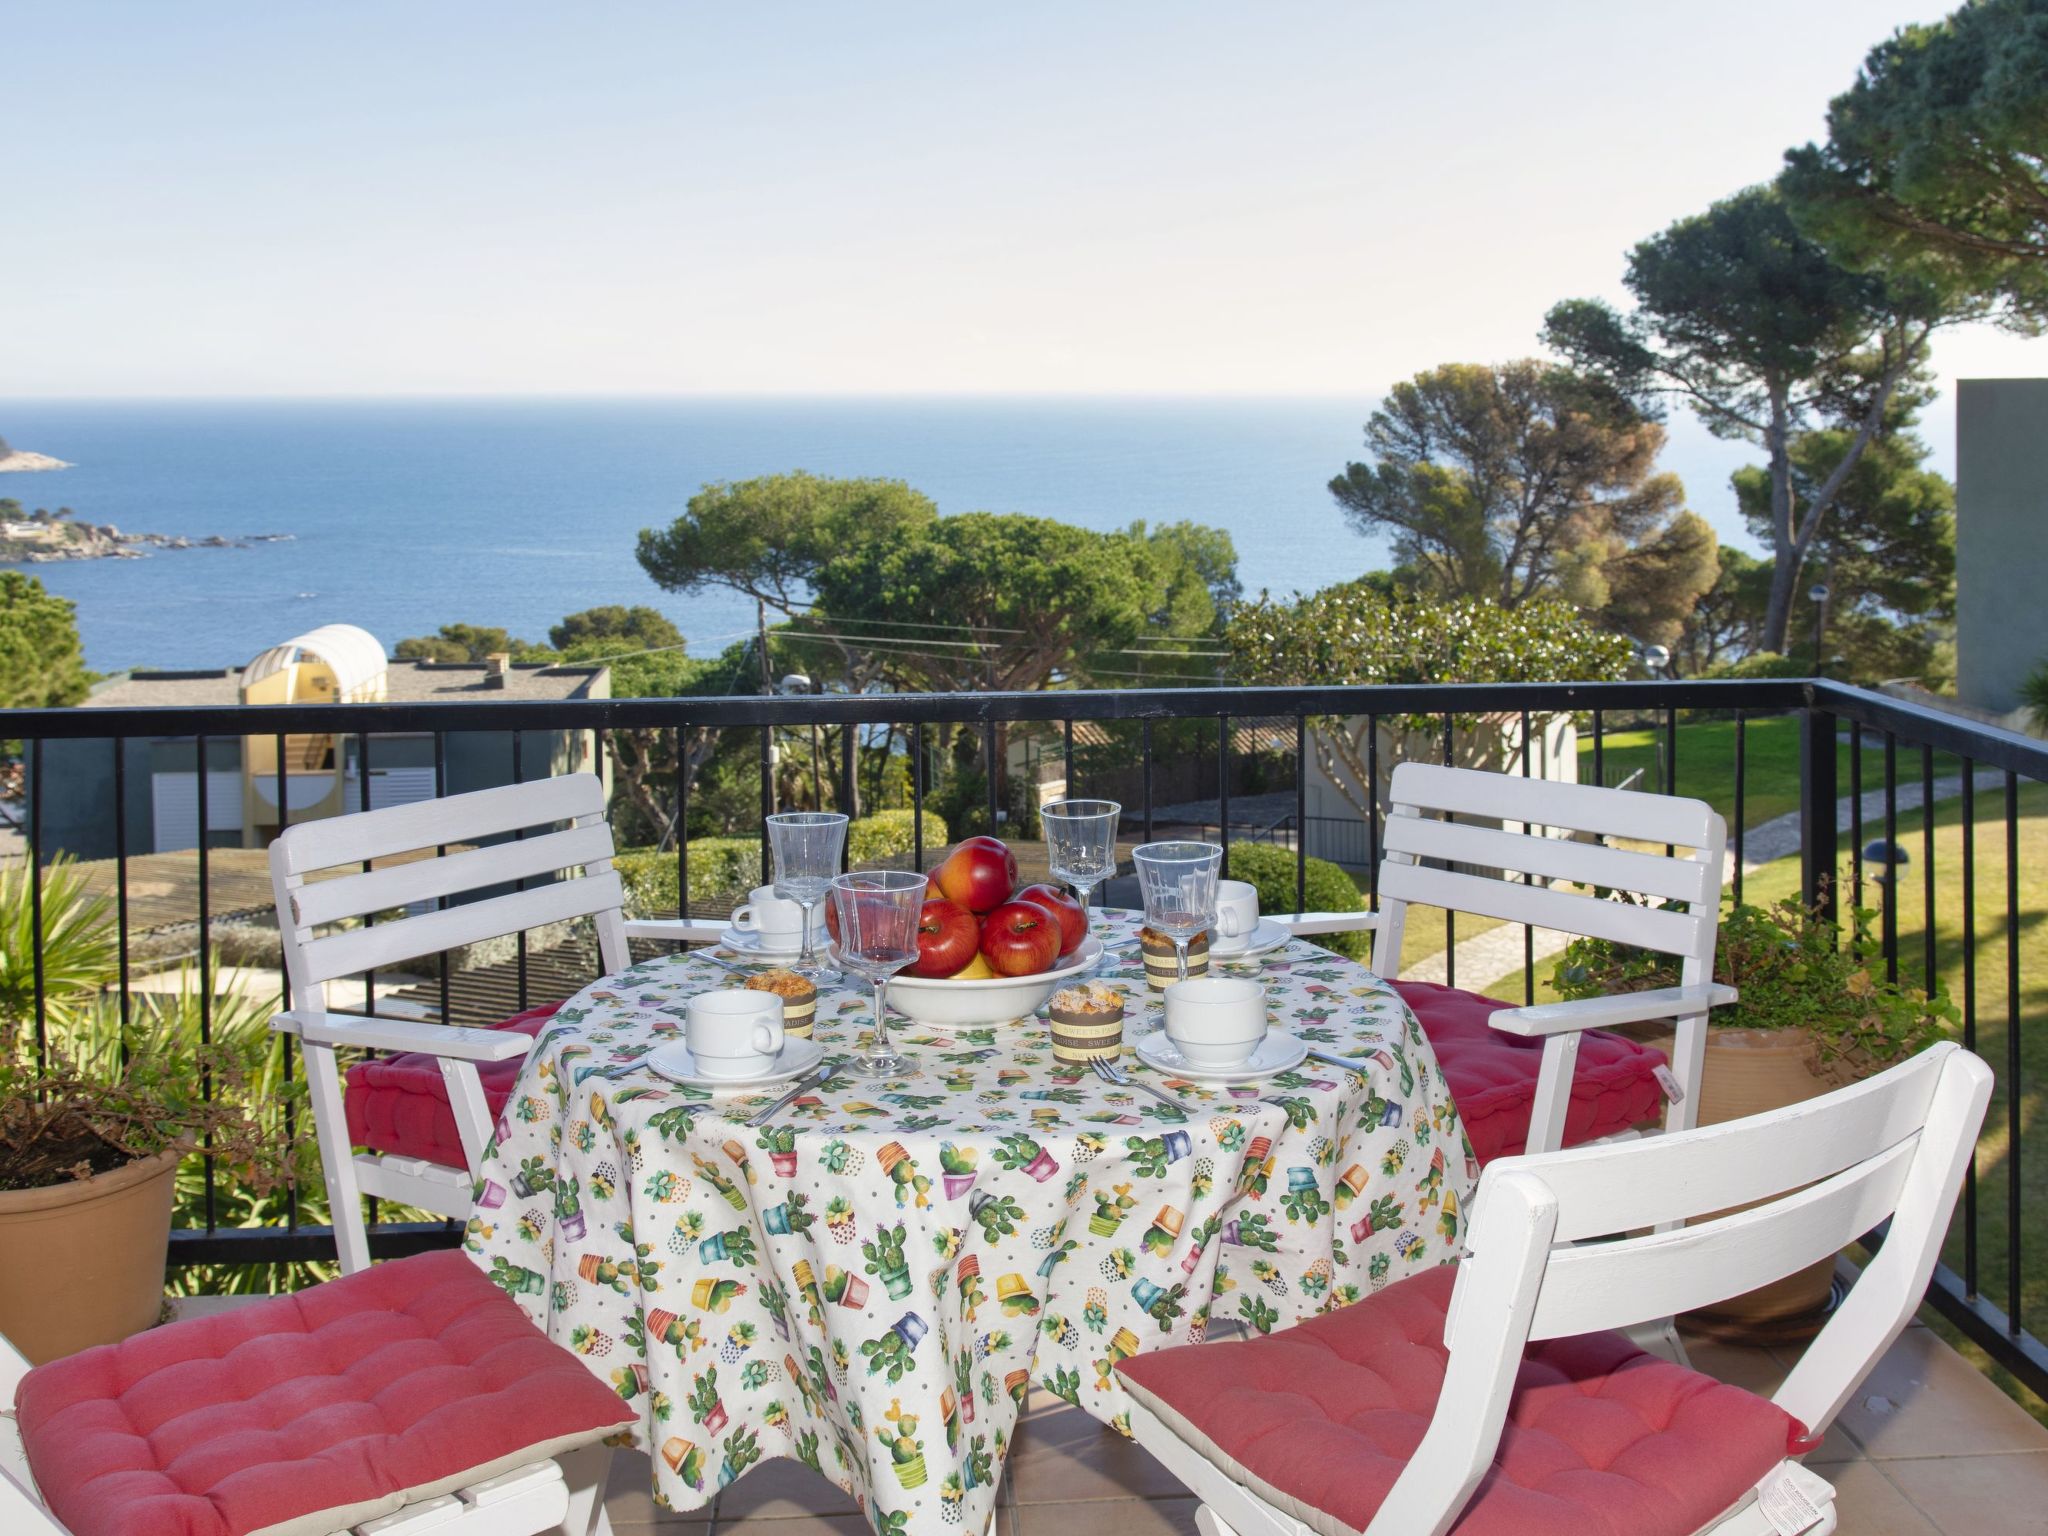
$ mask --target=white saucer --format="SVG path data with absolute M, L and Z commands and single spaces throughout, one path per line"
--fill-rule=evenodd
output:
M 823 1044 L 811 1039 L 786 1039 L 783 1050 L 769 1066 L 746 1076 L 709 1075 L 699 1071 L 686 1043 L 677 1040 L 654 1050 L 642 1059 L 645 1065 L 664 1078 L 683 1085 L 711 1089 L 732 1089 L 757 1087 L 797 1078 L 814 1069 L 823 1058 Z
M 1162 1029 L 1140 1036 L 1135 1043 L 1136 1055 L 1150 1066 L 1193 1080 L 1221 1083 L 1246 1083 L 1298 1066 L 1306 1057 L 1307 1048 L 1304 1042 L 1278 1031 L 1269 1030 L 1247 1060 L 1234 1068 L 1191 1064 Z
M 1216 940 L 1211 940 L 1209 954 L 1212 963 L 1232 963 L 1258 957 L 1277 949 L 1287 943 L 1291 935 L 1277 923 L 1262 918 L 1254 932 L 1240 948 L 1220 949 Z
M 801 940 L 793 938 L 788 944 L 764 942 L 762 935 L 756 931 L 739 930 L 728 925 L 718 934 L 717 944 L 746 956 L 766 960 L 797 959 L 801 954 Z

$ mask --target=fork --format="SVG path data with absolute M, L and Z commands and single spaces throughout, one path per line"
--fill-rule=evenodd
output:
M 1142 1082 L 1135 1081 L 1118 1066 L 1107 1060 L 1098 1058 L 1092 1061 L 1091 1065 L 1097 1077 L 1112 1085 L 1144 1092 L 1187 1119 L 1190 1112 L 1182 1102 L 1162 1091 Z

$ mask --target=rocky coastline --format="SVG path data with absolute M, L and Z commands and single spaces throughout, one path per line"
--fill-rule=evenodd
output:
M 140 559 L 157 550 L 222 549 L 250 548 L 255 544 L 288 541 L 295 536 L 288 534 L 262 534 L 233 537 L 214 535 L 199 537 L 123 531 L 112 525 L 91 524 L 39 511 L 29 517 L 12 520 L 0 519 L 0 564 L 21 564 L 93 559 Z

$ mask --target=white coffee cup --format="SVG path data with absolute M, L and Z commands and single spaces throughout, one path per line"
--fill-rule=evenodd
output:
M 1223 1068 L 1239 1067 L 1254 1053 L 1268 1029 L 1265 990 L 1258 982 L 1248 979 L 1207 976 L 1176 982 L 1165 989 L 1165 1030 L 1169 1039 L 1190 1065 Z
M 1211 935 L 1210 950 L 1212 955 L 1228 954 L 1248 947 L 1259 925 L 1260 917 L 1257 887 L 1248 882 L 1236 880 L 1220 880 L 1217 887 L 1216 903 L 1217 919 Z
M 801 943 L 803 911 L 799 903 L 776 895 L 773 885 L 764 885 L 751 890 L 748 903 L 735 909 L 728 921 L 738 933 L 753 935 L 769 948 L 796 948 Z M 821 903 L 813 909 L 812 927 L 814 940 L 823 931 L 824 909 Z
M 712 1077 L 744 1077 L 767 1070 L 781 1051 L 785 1040 L 781 998 L 773 993 L 740 989 L 706 992 L 689 998 L 685 1014 L 685 1038 L 693 1061 L 700 1074 Z

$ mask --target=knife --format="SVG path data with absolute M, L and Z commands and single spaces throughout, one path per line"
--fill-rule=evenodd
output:
M 827 1062 L 803 1077 L 783 1096 L 750 1118 L 746 1123 L 751 1127 L 759 1128 L 776 1114 L 819 1083 L 828 1079 L 837 1071 L 838 1062 Z
M 1305 1048 L 1305 1053 L 1308 1057 L 1362 1074 L 1366 1072 L 1370 1064 L 1364 1061 L 1347 1058 L 1337 1054 L 1312 1048 Z

